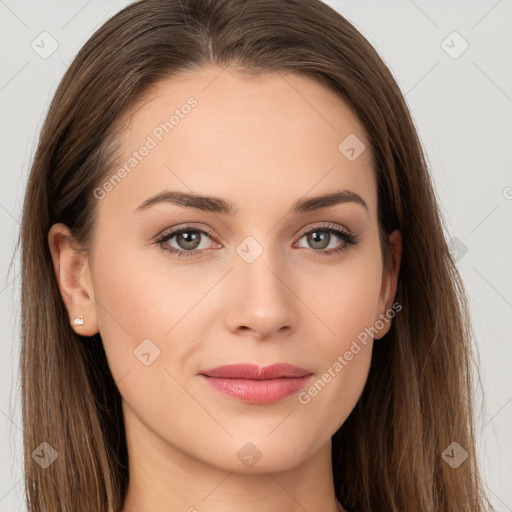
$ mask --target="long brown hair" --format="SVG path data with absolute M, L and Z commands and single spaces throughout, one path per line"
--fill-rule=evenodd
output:
M 59 85 L 44 124 L 26 190 L 20 239 L 22 250 L 22 345 L 21 358 L 26 498 L 29 512 L 76 511 L 117 512 L 122 508 L 128 482 L 128 461 L 120 394 L 110 372 L 100 336 L 82 337 L 73 331 L 56 281 L 47 239 L 51 224 L 65 222 L 79 245 L 87 252 L 94 228 L 96 200 L 93 191 L 114 168 L 122 117 L 150 87 L 183 71 L 194 71 L 206 65 L 231 66 L 242 73 L 257 74 L 285 71 L 312 77 L 332 90 L 351 106 L 366 130 L 373 152 L 378 188 L 378 211 L 380 230 L 385 236 L 397 228 L 402 232 L 403 248 L 397 295 L 402 308 L 387 335 L 374 346 L 369 377 L 359 402 L 331 441 L 335 495 L 349 511 L 398 511 L 476 512 L 489 508 L 477 466 L 473 428 L 471 328 L 463 285 L 446 243 L 437 202 L 420 142 L 403 97 L 391 73 L 368 41 L 341 15 L 318 0 L 141 0 L 126 7 L 101 26 L 80 50 Z M 31 455 L 45 441 L 58 453 L 58 459 L 44 470 Z M 468 453 L 468 458 L 455 470 L 441 455 L 455 441 Z M 386 236 L 382 238 L 385 263 L 391 258 Z

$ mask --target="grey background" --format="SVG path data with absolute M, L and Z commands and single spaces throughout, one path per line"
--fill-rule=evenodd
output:
M 469 293 L 480 359 L 483 393 L 478 395 L 477 440 L 481 465 L 488 491 L 498 511 L 512 511 L 512 441 L 507 428 L 512 422 L 512 343 L 508 338 L 512 329 L 512 281 L 510 267 L 512 260 L 512 71 L 512 0 L 446 1 L 395 0 L 391 1 L 327 1 L 354 24 L 376 48 L 392 71 L 405 95 L 425 148 L 448 230 L 447 236 L 458 251 L 458 264 Z M 1 110 L 0 237 L 0 316 L 2 325 L 0 375 L 0 511 L 24 510 L 19 379 L 19 259 L 9 268 L 20 223 L 22 201 L 27 177 L 40 129 L 51 98 L 65 70 L 81 46 L 106 19 L 130 2 L 124 1 L 28 1 L 0 0 L 0 106 Z M 34 40 L 44 52 L 51 49 L 51 39 L 39 35 L 46 30 L 58 44 L 58 49 L 44 59 L 30 46 Z

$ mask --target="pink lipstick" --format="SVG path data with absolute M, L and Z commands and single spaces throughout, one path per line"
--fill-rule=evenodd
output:
M 313 375 L 311 371 L 289 364 L 281 363 L 263 367 L 252 364 L 237 364 L 221 366 L 200 372 L 201 377 L 214 389 L 232 398 L 252 404 L 266 404 L 275 402 L 299 391 Z

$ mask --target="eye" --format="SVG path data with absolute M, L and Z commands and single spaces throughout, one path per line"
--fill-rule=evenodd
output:
M 179 257 L 193 257 L 199 252 L 203 252 L 209 250 L 208 248 L 200 247 L 203 237 L 210 238 L 211 233 L 212 232 L 189 226 L 182 226 L 180 228 L 165 232 L 162 236 L 159 237 L 156 243 L 160 245 L 161 249 Z M 176 237 L 177 248 L 169 244 L 169 241 Z
M 329 225 L 318 226 L 303 233 L 300 238 L 299 241 L 306 236 L 306 241 L 312 249 L 311 249 L 314 256 L 330 256 L 339 254 L 349 246 L 355 246 L 358 242 L 357 236 L 332 224 L 327 224 Z M 333 241 L 337 238 L 343 242 L 337 246 L 329 248 L 329 247 Z

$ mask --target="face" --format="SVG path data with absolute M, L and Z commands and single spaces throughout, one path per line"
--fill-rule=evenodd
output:
M 384 273 L 378 232 L 376 184 L 369 141 L 356 117 L 339 97 L 311 79 L 289 74 L 271 74 L 253 78 L 242 77 L 229 69 L 207 68 L 160 83 L 127 116 L 120 163 L 97 189 L 97 219 L 92 248 L 79 280 L 92 298 L 85 309 L 85 327 L 101 334 L 109 365 L 123 399 L 127 432 L 138 432 L 140 442 L 157 444 L 160 451 L 237 472 L 249 471 L 248 457 L 258 461 L 250 471 L 274 471 L 294 467 L 325 446 L 355 406 L 367 379 L 373 340 L 368 333 L 391 307 L 397 276 Z M 281 363 L 298 367 L 297 374 L 282 374 L 283 366 L 260 382 L 250 373 L 214 375 L 213 367 L 246 363 L 262 367 Z M 335 194 L 334 200 L 310 202 L 312 198 Z M 376 337 L 382 336 L 390 325 L 384 323 Z M 200 200 L 178 194 L 217 198 Z

